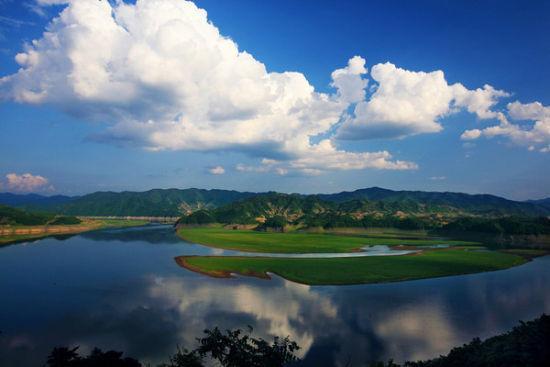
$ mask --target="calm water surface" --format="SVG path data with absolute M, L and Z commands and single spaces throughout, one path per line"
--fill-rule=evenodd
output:
M 97 231 L 66 238 L 50 238 L 30 243 L 0 247 L 0 366 L 40 366 L 55 345 L 80 345 L 83 352 L 95 347 L 117 349 L 146 362 L 164 361 L 178 346 L 194 346 L 194 340 L 206 328 L 217 326 L 224 328 L 243 328 L 251 324 L 258 336 L 289 335 L 300 344 L 305 366 L 345 365 L 349 360 L 356 366 L 375 360 L 393 358 L 397 361 L 435 357 L 477 336 L 486 337 L 505 331 L 521 320 L 528 320 L 550 311 L 550 257 L 539 258 L 523 266 L 497 272 L 377 285 L 314 287 L 300 285 L 277 278 L 270 281 L 249 278 L 214 279 L 190 272 L 175 264 L 174 257 L 187 254 L 219 254 L 224 252 L 180 241 L 169 226 L 148 226 L 139 228 Z

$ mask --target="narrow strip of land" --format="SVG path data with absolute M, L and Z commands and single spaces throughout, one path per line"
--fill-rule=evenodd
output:
M 108 219 L 95 219 L 83 218 L 81 223 L 72 225 L 43 225 L 23 226 L 19 225 L 15 226 L 0 226 L 0 245 L 4 245 L 13 243 L 42 238 L 50 236 L 74 234 L 95 230 L 110 228 L 117 228 L 139 226 L 147 224 L 147 220 Z
M 214 256 L 182 256 L 176 258 L 176 262 L 187 269 L 214 277 L 230 277 L 234 274 L 264 278 L 269 278 L 270 273 L 276 274 L 286 279 L 296 282 L 311 285 L 333 285 L 390 282 L 482 272 L 504 269 L 523 264 L 528 260 L 523 257 L 512 254 L 492 251 L 482 251 L 475 249 L 457 248 L 442 250 L 426 251 L 412 255 L 380 257 L 330 258 L 284 258 L 252 257 Z

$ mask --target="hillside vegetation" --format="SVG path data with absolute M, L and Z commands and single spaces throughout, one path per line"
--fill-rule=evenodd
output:
M 494 195 L 482 194 L 473 195 L 464 193 L 442 192 L 408 191 L 396 191 L 375 187 L 372 188 L 362 189 L 351 192 L 343 192 L 335 194 L 318 195 L 319 198 L 329 201 L 338 202 L 345 202 L 356 199 L 383 203 L 387 205 L 392 205 L 399 204 L 404 205 L 418 212 L 446 212 L 451 211 L 466 212 L 474 214 L 495 215 L 507 215 L 530 216 L 549 215 L 547 200 L 543 200 L 527 202 L 523 202 L 508 200 Z
M 482 215 L 469 212 L 462 212 L 457 209 L 428 212 L 420 210 L 418 206 L 407 201 L 399 202 L 375 202 L 359 199 L 341 202 L 323 200 L 318 196 L 309 196 L 269 193 L 256 196 L 209 210 L 200 210 L 184 216 L 179 221 L 178 225 L 202 225 L 215 223 L 247 225 L 257 226 L 258 230 L 274 230 L 282 232 L 294 229 L 317 228 L 325 230 L 347 227 L 367 228 L 380 227 L 390 227 L 409 230 L 431 230 L 443 232 L 470 232 L 513 235 L 550 235 L 550 220 L 546 217 Z
M 65 225 L 78 224 L 82 222 L 78 218 L 71 216 L 59 216 L 51 213 L 35 212 L 31 212 L 2 205 L 0 205 L 0 225 L 6 225 L 15 226 L 19 225 L 23 226 L 46 225 Z
M 181 189 L 155 189 L 144 192 L 97 192 L 79 197 L 69 198 L 65 197 L 60 200 L 33 200 L 27 197 L 18 201 L 12 197 L 5 198 L 4 194 L 0 195 L 0 204 L 3 198 L 12 202 L 18 202 L 17 206 L 28 209 L 52 211 L 69 215 L 96 216 L 178 216 L 198 210 L 214 208 L 255 195 L 251 193 L 223 190 Z
M 177 216 L 186 215 L 199 210 L 213 210 L 224 206 L 224 213 L 218 212 L 222 221 L 242 215 L 237 222 L 251 222 L 255 214 L 271 216 L 281 215 L 291 221 L 304 214 L 315 214 L 339 212 L 399 216 L 405 215 L 428 218 L 440 216 L 455 217 L 467 215 L 480 216 L 550 216 L 550 206 L 547 200 L 524 202 L 513 201 L 490 195 L 472 195 L 460 193 L 409 191 L 394 191 L 375 187 L 355 191 L 330 194 L 311 195 L 243 192 L 224 190 L 182 189 L 156 189 L 143 192 L 98 192 L 78 197 L 56 196 L 48 197 L 32 194 L 26 195 L 0 194 L 0 203 L 27 209 L 55 212 L 70 215 L 95 216 Z M 241 214 L 236 212 L 242 210 L 247 213 Z M 233 208 L 227 204 L 237 204 Z M 242 202 L 247 199 L 251 201 Z

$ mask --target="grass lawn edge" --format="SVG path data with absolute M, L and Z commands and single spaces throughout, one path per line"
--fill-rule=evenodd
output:
M 193 255 L 176 257 L 175 260 L 180 266 L 188 270 L 204 275 L 216 278 L 233 278 L 235 274 L 243 276 L 260 278 L 261 279 L 271 279 L 270 274 L 274 274 L 286 280 L 301 284 L 313 286 L 332 285 L 348 285 L 371 284 L 388 283 L 426 279 L 439 278 L 453 276 L 483 273 L 509 269 L 513 267 L 524 265 L 536 257 L 548 255 L 549 252 L 540 253 L 535 256 L 531 254 L 528 256 L 524 256 L 514 253 L 501 252 L 516 258 L 514 262 L 502 267 L 497 267 L 493 269 L 481 269 L 477 271 L 458 271 L 447 274 L 428 275 L 417 275 L 407 276 L 391 279 L 384 279 L 368 281 L 349 281 L 336 279 L 328 282 L 313 280 L 309 281 L 290 276 L 279 271 L 271 269 L 266 269 L 262 271 L 242 271 L 238 269 L 225 270 L 207 270 L 188 261 L 193 258 L 220 258 L 247 259 L 247 257 L 233 256 L 217 256 L 213 255 L 207 256 Z M 255 259 L 276 259 L 267 257 L 258 257 Z M 400 256 L 418 256 L 418 254 L 402 255 Z M 276 258 L 277 262 L 286 258 Z

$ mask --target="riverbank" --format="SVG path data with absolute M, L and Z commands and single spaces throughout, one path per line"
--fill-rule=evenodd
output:
M 120 228 L 145 225 L 149 222 L 147 220 L 127 219 L 99 219 L 81 218 L 81 223 L 72 225 L 46 225 L 24 226 L 0 226 L 0 246 L 24 241 L 33 240 L 50 236 L 61 235 L 67 235 L 108 228 Z
M 291 232 L 287 233 L 267 232 L 226 228 L 218 225 L 178 227 L 177 235 L 187 241 L 211 247 L 242 252 L 226 256 L 179 256 L 175 261 L 183 268 L 212 277 L 225 278 L 240 275 L 269 279 L 272 273 L 288 280 L 309 285 L 337 285 L 391 282 L 484 272 L 505 269 L 523 264 L 533 258 L 547 254 L 544 250 L 511 249 L 499 251 L 492 251 L 474 241 L 459 241 L 445 238 L 431 237 L 427 233 L 400 231 L 350 231 L 339 229 L 332 233 Z M 391 251 L 408 251 L 413 252 L 392 256 L 370 256 L 352 257 L 338 256 L 348 253 L 357 254 L 370 246 L 386 246 Z
M 421 252 L 409 255 L 393 256 L 338 258 L 299 258 L 219 256 L 182 256 L 176 258 L 176 262 L 186 269 L 206 275 L 219 278 L 229 278 L 234 274 L 269 279 L 269 273 L 275 274 L 291 281 L 308 285 L 344 285 L 391 282 L 466 274 L 500 270 L 524 264 L 529 260 L 525 257 L 514 254 L 500 252 L 466 248 L 453 248 Z
M 263 232 L 251 230 L 229 229 L 219 226 L 211 225 L 207 226 L 180 226 L 177 230 L 177 235 L 186 241 L 222 249 L 263 253 L 328 253 L 361 251 L 361 247 L 378 245 L 389 246 L 404 246 L 408 247 L 431 246 L 442 244 L 453 246 L 459 246 L 480 245 L 472 241 L 459 241 L 425 236 L 421 237 L 416 232 L 414 236 L 407 236 L 402 232 L 400 237 L 392 233 L 385 234 L 379 233 L 372 235 L 365 233 L 346 233 L 342 231 L 337 233 L 317 233 L 295 232 L 282 233 L 272 232 Z

